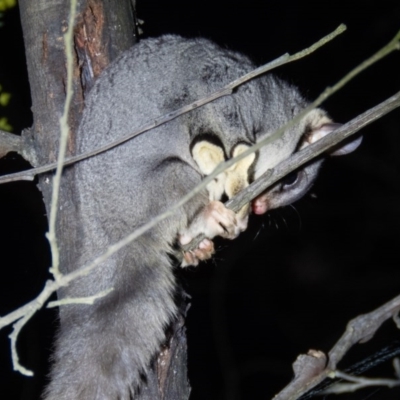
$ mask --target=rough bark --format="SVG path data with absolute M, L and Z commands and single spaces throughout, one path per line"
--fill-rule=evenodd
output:
M 31 129 L 38 165 L 56 161 L 59 142 L 59 119 L 62 114 L 65 100 L 66 64 L 63 35 L 67 28 L 69 2 L 64 0 L 20 0 L 20 12 L 25 44 L 27 64 L 32 98 L 33 125 Z M 75 154 L 75 134 L 84 106 L 85 95 L 91 88 L 96 78 L 109 63 L 136 42 L 134 16 L 131 1 L 97 0 L 83 0 L 79 2 L 74 30 L 74 96 L 69 116 L 70 134 L 68 143 L 67 156 Z M 147 384 L 139 398 L 146 399 L 181 399 L 188 397 L 189 389 L 186 379 L 186 340 L 182 324 L 176 324 L 170 341 L 165 348 L 161 349 L 153 375 L 148 377 Z M 57 227 L 57 238 L 60 251 L 61 265 L 74 264 L 76 260 L 75 249 L 79 246 L 80 218 L 76 207 L 77 201 L 73 190 L 74 174 L 71 167 L 64 171 L 60 193 Z M 48 214 L 49 213 L 52 185 L 51 174 L 39 177 L 39 185 Z
M 63 35 L 67 28 L 69 2 L 64 0 L 42 0 L 33 2 L 22 0 L 20 4 L 21 21 L 23 30 L 32 101 L 32 109 L 34 121 L 32 129 L 38 165 L 56 161 L 59 141 L 59 119 L 62 114 L 65 98 L 66 65 Z M 75 46 L 74 97 L 69 115 L 70 131 L 67 154 L 72 155 L 75 151 L 75 133 L 84 105 L 85 91 L 90 88 L 93 80 L 99 75 L 106 65 L 134 43 L 134 25 L 129 1 L 120 2 L 116 5 L 95 0 L 80 1 L 75 28 Z M 60 195 L 60 205 L 57 232 L 60 245 L 63 249 L 61 263 L 74 263 L 73 243 L 76 239 L 75 235 L 79 227 L 75 207 L 76 203 L 72 189 L 73 176 L 70 169 L 66 171 Z M 41 176 L 39 180 L 39 187 L 42 193 L 48 213 L 52 188 L 50 176 Z

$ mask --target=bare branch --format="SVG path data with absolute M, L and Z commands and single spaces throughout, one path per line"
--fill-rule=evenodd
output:
M 4 317 L 0 318 L 0 329 L 18 319 L 20 320 L 14 324 L 12 333 L 9 336 L 11 343 L 13 365 L 13 369 L 20 372 L 22 375 L 33 376 L 33 372 L 20 365 L 18 354 L 16 348 L 16 342 L 19 334 L 22 328 L 37 311 L 42 308 L 47 299 L 55 291 L 51 289 L 56 283 L 52 281 L 47 281 L 44 290 L 40 293 L 38 297 L 24 306 Z
M 63 305 L 76 304 L 87 304 L 91 305 L 94 304 L 97 299 L 107 296 L 112 290 L 113 292 L 113 288 L 112 288 L 105 290 L 96 294 L 96 295 L 86 297 L 72 298 L 66 297 L 61 300 L 53 301 L 52 301 L 47 304 L 47 308 L 58 307 Z
M 10 152 L 14 152 L 21 153 L 23 144 L 23 141 L 21 137 L 17 135 L 4 131 L 0 130 L 0 158 L 1 158 Z
M 4 156 L 10 152 L 16 152 L 33 165 L 37 164 L 36 163 L 36 153 L 34 149 L 30 140 L 30 134 L 29 130 L 23 131 L 21 135 L 18 135 L 1 130 L 0 131 L 0 158 L 4 157 Z M 21 180 L 33 180 L 34 176 L 26 171 L 21 173 Z
M 33 376 L 33 372 L 27 369 L 20 364 L 18 354 L 16 348 L 16 344 L 20 331 L 35 313 L 42 308 L 51 295 L 64 286 L 66 286 L 74 279 L 80 276 L 84 275 L 85 271 L 80 270 L 83 273 L 77 274 L 71 279 L 70 275 L 65 275 L 56 281 L 47 281 L 42 291 L 35 299 L 21 307 L 15 311 L 3 317 L 0 317 L 0 329 L 17 321 L 13 326 L 13 330 L 9 337 L 11 341 L 11 345 L 13 365 L 13 369 L 27 376 Z M 113 290 L 109 289 L 87 298 L 67 299 L 60 301 L 49 302 L 48 307 L 53 307 L 61 304 L 93 304 L 96 300 L 105 296 Z
M 397 316 L 400 310 L 400 295 L 399 295 L 379 308 L 367 314 L 360 315 L 349 322 L 345 332 L 329 353 L 329 361 L 328 368 L 334 370 L 338 363 L 353 345 L 359 342 L 364 343 L 371 339 L 382 324 L 384 322 L 388 319 Z
M 295 378 L 280 392 L 272 400 L 295 400 L 304 394 L 327 378 L 341 377 L 342 373 L 336 370 L 336 366 L 352 346 L 357 343 L 364 343 L 373 337 L 375 333 L 385 321 L 396 316 L 400 310 L 400 295 L 373 311 L 369 313 L 361 315 L 355 318 L 348 323 L 346 330 L 342 336 L 334 346 L 329 353 L 329 361 L 327 367 L 315 375 L 310 374 L 309 371 L 318 371 L 319 361 L 316 357 L 311 357 L 303 358 L 300 355 L 293 365 L 295 373 Z M 303 361 L 300 369 L 299 367 L 299 360 Z M 396 385 L 400 383 L 397 378 Z M 386 386 L 389 380 L 386 380 Z
M 188 105 L 182 107 L 174 111 L 163 115 L 151 122 L 140 127 L 132 133 L 110 143 L 86 153 L 67 158 L 63 162 L 63 166 L 70 165 L 114 148 L 149 130 L 168 122 L 184 114 L 224 96 L 231 94 L 234 89 L 248 81 L 273 69 L 285 64 L 296 60 L 308 55 L 334 38 L 338 35 L 345 31 L 346 27 L 342 24 L 333 32 L 321 39 L 310 47 L 291 56 L 287 53 L 276 59 L 248 73 L 228 84 L 224 87 L 213 93 Z M 6 175 L 0 178 L 0 184 L 19 180 L 23 177 L 40 174 L 54 170 L 58 166 L 58 162 L 38 167 L 22 173 L 17 173 Z

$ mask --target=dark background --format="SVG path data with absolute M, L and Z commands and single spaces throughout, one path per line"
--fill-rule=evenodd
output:
M 312 348 L 327 351 L 341 335 L 348 319 L 373 309 L 400 293 L 399 247 L 400 197 L 399 171 L 400 163 L 400 110 L 396 110 L 364 130 L 364 140 L 359 150 L 348 156 L 327 161 L 311 193 L 294 205 L 251 220 L 250 229 L 234 242 L 222 242 L 214 260 L 198 268 L 185 271 L 181 277 L 184 287 L 193 298 L 187 321 L 189 351 L 189 374 L 193 388 L 191 400 L 206 399 L 269 399 L 292 378 L 291 364 L 299 353 Z M 309 57 L 279 69 L 276 73 L 301 88 L 304 95 L 312 99 L 389 41 L 400 28 L 400 3 L 396 1 L 245 1 L 138 1 L 137 10 L 145 36 L 155 36 L 165 33 L 177 33 L 187 36 L 205 36 L 224 46 L 249 54 L 259 65 L 288 52 L 293 53 L 310 45 L 344 22 L 348 27 L 348 31 Z M 0 186 L 0 240 L 1 246 L 0 315 L 10 312 L 35 296 L 43 287 L 50 261 L 46 239 L 46 217 L 40 194 L 33 183 L 21 182 Z M 57 325 L 55 311 L 43 310 L 33 318 L 20 337 L 18 345 L 22 363 L 35 371 L 35 378 L 26 378 L 12 371 L 8 335 L 12 329 L 0 331 L 0 385 L 3 399 L 38 399 L 47 371 L 52 338 Z M 5 14 L 0 32 L 0 85 L 13 95 L 10 106 L 0 109 L 0 117 L 6 114 L 16 133 L 31 125 L 29 92 L 18 12 L 14 9 Z M 396 52 L 364 72 L 323 105 L 337 122 L 345 122 L 400 90 L 400 55 Z M 354 348 L 339 367 L 346 368 L 358 362 L 370 367 L 375 363 L 364 359 L 389 346 L 389 351 L 400 351 L 399 334 L 392 322 L 387 322 L 372 341 Z M 340 398 L 347 399 L 398 399 L 400 390 L 372 388 Z M 0 161 L 0 173 L 7 173 L 27 167 L 18 157 L 12 154 Z M 390 356 L 388 361 L 363 373 L 372 376 L 393 376 Z

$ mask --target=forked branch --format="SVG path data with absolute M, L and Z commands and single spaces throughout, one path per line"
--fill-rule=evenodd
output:
M 293 365 L 293 369 L 295 373 L 294 379 L 280 392 L 272 400 L 295 400 L 313 388 L 327 378 L 333 379 L 339 377 L 344 378 L 343 373 L 336 370 L 337 365 L 353 345 L 357 343 L 363 343 L 371 339 L 383 323 L 390 318 L 393 318 L 398 326 L 397 322 L 400 309 L 400 295 L 373 311 L 369 313 L 358 316 L 349 322 L 343 335 L 328 353 L 328 357 L 322 352 L 311 349 L 307 355 L 299 355 Z M 393 387 L 396 383 L 391 379 L 390 383 Z M 388 385 L 387 379 L 384 385 Z M 345 379 L 350 379 L 348 375 Z

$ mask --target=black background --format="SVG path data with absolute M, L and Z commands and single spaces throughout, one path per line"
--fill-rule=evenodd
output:
M 193 389 L 191 399 L 269 399 L 292 378 L 291 364 L 299 353 L 314 348 L 327 351 L 341 335 L 348 320 L 357 315 L 374 309 L 400 292 L 399 247 L 399 223 L 400 111 L 396 110 L 364 130 L 364 141 L 359 150 L 351 155 L 327 161 L 311 193 L 294 205 L 251 220 L 250 229 L 234 242 L 222 242 L 214 260 L 180 274 L 183 285 L 193 299 L 187 322 L 189 350 L 189 373 Z M 312 99 L 389 41 L 400 28 L 400 4 L 396 1 L 247 1 L 138 1 L 137 9 L 145 36 L 155 36 L 165 33 L 178 33 L 185 36 L 205 36 L 225 46 L 248 54 L 259 64 L 269 61 L 286 52 L 294 53 L 310 45 L 344 22 L 348 27 L 348 31 L 309 57 L 279 69 L 277 74 L 300 87 L 305 96 Z M 33 298 L 43 286 L 50 261 L 45 237 L 46 217 L 40 194 L 33 183 L 21 182 L 0 186 L 0 241 L 1 245 L 0 314 L 5 314 Z M 0 332 L 0 387 L 5 399 L 38 399 L 47 372 L 52 336 L 57 325 L 55 311 L 42 310 L 24 330 L 18 344 L 22 363 L 35 371 L 35 378 L 26 378 L 12 371 L 7 328 Z M 0 110 L 0 116 L 7 115 L 16 133 L 31 125 L 30 102 L 23 48 L 17 9 L 5 13 L 0 31 L 0 85 L 13 95 L 10 105 Z M 400 90 L 400 54 L 396 52 L 364 72 L 323 105 L 337 122 L 345 122 Z M 340 366 L 345 368 L 392 344 L 399 335 L 392 322 L 387 322 L 372 341 L 354 348 Z M 400 397 L 399 389 L 372 389 L 340 397 L 346 399 L 395 399 Z M 17 156 L 11 154 L 0 161 L 0 173 L 7 173 L 27 167 Z M 389 361 L 364 373 L 372 376 L 393 376 L 393 370 Z M 389 348 L 399 350 L 399 343 Z

